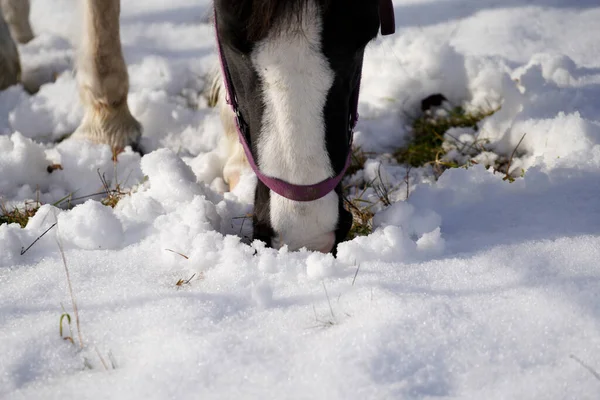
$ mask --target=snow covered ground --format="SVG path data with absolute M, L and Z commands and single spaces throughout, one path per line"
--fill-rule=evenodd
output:
M 397 202 L 375 215 L 376 232 L 340 245 L 339 256 L 268 249 L 259 243 L 246 244 L 250 221 L 239 218 L 250 212 L 254 177 L 247 176 L 235 193 L 221 193 L 218 114 L 200 97 L 204 75 L 216 62 L 209 0 L 123 0 L 122 37 L 131 80 L 130 107 L 144 127 L 145 157 L 125 151 L 113 165 L 109 148 L 68 141 L 55 145 L 51 142 L 74 130 L 82 116 L 72 69 L 77 24 L 75 0 L 33 0 L 32 23 L 37 39 L 20 47 L 25 77 L 31 83 L 50 81 L 33 97 L 17 86 L 0 93 L 0 198 L 8 207 L 36 198 L 45 204 L 23 230 L 17 225 L 0 225 L 0 399 L 194 399 L 198 398 L 241 399 L 598 399 L 600 393 L 600 319 L 600 6 L 597 0 L 394 0 L 398 34 L 374 41 L 367 50 L 356 142 L 365 150 L 383 154 L 405 143 L 411 114 L 416 116 L 421 98 L 443 92 L 453 103 L 475 108 L 503 106 L 500 111 L 482 122 L 480 131 L 496 154 L 509 154 L 526 134 L 510 169 L 525 173 L 512 184 L 481 166 L 446 171 L 436 183 L 426 168 L 411 171 L 407 199 L 404 168 L 375 155 L 353 179 L 373 179 L 379 169 Z M 136 189 L 113 209 L 101 205 L 98 197 L 81 199 L 70 211 L 50 206 L 67 195 L 86 196 L 103 190 L 98 171 L 113 185 Z M 59 337 L 59 320 L 64 308 L 74 317 L 59 242 L 63 249 L 80 315 L 84 350 Z M 24 254 L 20 252 L 57 221 L 57 225 Z M 47 173 L 47 165 L 59 162 L 63 169 Z M 74 320 L 72 337 L 79 343 Z

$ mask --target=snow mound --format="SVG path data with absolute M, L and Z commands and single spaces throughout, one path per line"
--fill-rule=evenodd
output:
M 89 200 L 84 203 L 75 207 L 67 213 L 61 213 L 58 217 L 58 225 L 60 238 L 67 244 L 71 244 L 76 247 L 87 250 L 108 249 L 115 249 L 120 247 L 123 243 L 124 238 L 122 225 L 111 208 L 92 200 Z

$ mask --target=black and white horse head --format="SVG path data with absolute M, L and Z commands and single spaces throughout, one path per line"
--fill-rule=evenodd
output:
M 365 46 L 377 35 L 380 25 L 381 2 L 391 7 L 391 0 L 215 0 L 215 21 L 225 84 L 234 109 L 249 161 L 259 177 L 255 195 L 254 221 L 254 237 L 274 247 L 288 245 L 291 251 L 301 248 L 326 252 L 334 251 L 337 244 L 345 238 L 352 224 L 351 214 L 344 209 L 340 181 L 349 160 L 352 128 L 356 118 L 356 106 Z M 303 198 L 307 192 L 316 192 L 316 196 Z M 275 190 L 278 182 L 284 187 L 280 190 Z

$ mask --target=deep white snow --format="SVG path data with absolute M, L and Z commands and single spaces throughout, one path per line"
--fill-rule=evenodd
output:
M 597 0 L 394 0 L 398 34 L 371 42 L 366 55 L 356 144 L 375 154 L 348 183 L 381 177 L 393 190 L 391 207 L 376 206 L 375 232 L 340 245 L 338 258 L 317 253 L 278 251 L 248 241 L 254 176 L 246 175 L 234 193 L 222 193 L 219 114 L 200 97 L 204 75 L 216 64 L 209 0 L 127 0 L 122 2 L 122 38 L 131 81 L 130 108 L 144 126 L 144 147 L 152 152 L 142 157 L 128 149 L 113 164 L 110 148 L 66 140 L 57 145 L 52 142 L 76 129 L 82 114 L 72 70 L 78 20 L 76 0 L 33 0 L 31 17 L 36 39 L 20 48 L 25 78 L 30 84 L 46 82 L 33 97 L 18 85 L 0 93 L 0 201 L 10 208 L 38 198 L 44 205 L 22 230 L 18 225 L 0 225 L 0 399 L 425 399 L 600 399 L 600 310 L 600 5 Z M 510 169 L 525 175 L 511 183 L 481 165 L 445 171 L 437 182 L 428 168 L 411 170 L 407 200 L 406 168 L 390 162 L 384 154 L 405 143 L 410 117 L 417 114 L 422 98 L 441 92 L 452 102 L 470 108 L 503 108 L 481 123 L 479 139 L 487 138 L 493 151 L 479 158 L 509 155 L 526 133 Z M 80 350 L 74 319 L 72 323 L 74 345 L 58 336 L 62 308 L 74 317 L 60 247 L 64 253 L 79 311 L 84 348 Z M 134 190 L 113 209 L 100 204 L 101 196 L 81 198 L 71 210 L 51 206 L 71 193 L 74 199 L 103 191 L 99 173 L 113 186 Z M 21 251 L 54 223 L 58 223 L 22 256 Z M 48 173 L 48 165 L 57 163 L 64 169 Z M 452 132 L 468 141 L 473 132 Z

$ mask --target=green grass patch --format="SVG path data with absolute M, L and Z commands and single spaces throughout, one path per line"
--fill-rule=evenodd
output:
M 474 157 L 489 150 L 485 147 L 488 141 L 478 139 L 478 124 L 484 119 L 494 114 L 498 109 L 479 110 L 469 111 L 460 106 L 453 106 L 449 108 L 441 108 L 441 100 L 439 104 L 433 104 L 434 108 L 425 111 L 412 122 L 412 136 L 410 142 L 405 146 L 395 151 L 392 155 L 398 163 L 406 165 L 409 171 L 413 167 L 432 166 L 436 178 L 440 176 L 444 170 L 451 168 L 466 167 L 477 163 Z M 364 188 L 363 192 L 351 200 L 346 199 L 346 207 L 353 215 L 353 225 L 348 235 L 348 239 L 370 234 L 373 230 L 373 217 L 378 207 L 391 205 L 390 193 L 399 189 L 385 186 L 380 175 L 379 179 L 372 182 L 364 182 Z M 357 147 L 352 154 L 352 162 L 348 170 L 349 176 L 363 169 L 369 155 Z M 465 128 L 471 132 L 464 141 L 452 136 L 448 131 L 453 128 Z M 496 171 L 510 168 L 510 160 L 502 157 L 497 157 L 498 165 L 494 165 Z M 366 188 L 372 188 L 379 199 L 368 201 L 363 198 Z M 407 192 L 406 197 L 409 197 L 409 172 L 405 181 Z M 515 180 L 509 176 L 507 180 Z M 444 100 L 444 96 L 437 96 Z
M 435 164 L 443 169 L 461 167 L 457 163 L 450 161 L 443 161 L 442 159 L 446 152 L 443 146 L 445 139 L 445 133 L 452 128 L 470 128 L 476 131 L 478 130 L 478 123 L 485 118 L 494 114 L 497 110 L 466 111 L 463 107 L 456 106 L 451 109 L 441 113 L 432 113 L 428 111 L 414 120 L 412 124 L 412 139 L 408 145 L 397 150 L 393 155 L 399 163 L 406 164 L 415 167 L 421 167 L 426 165 Z

